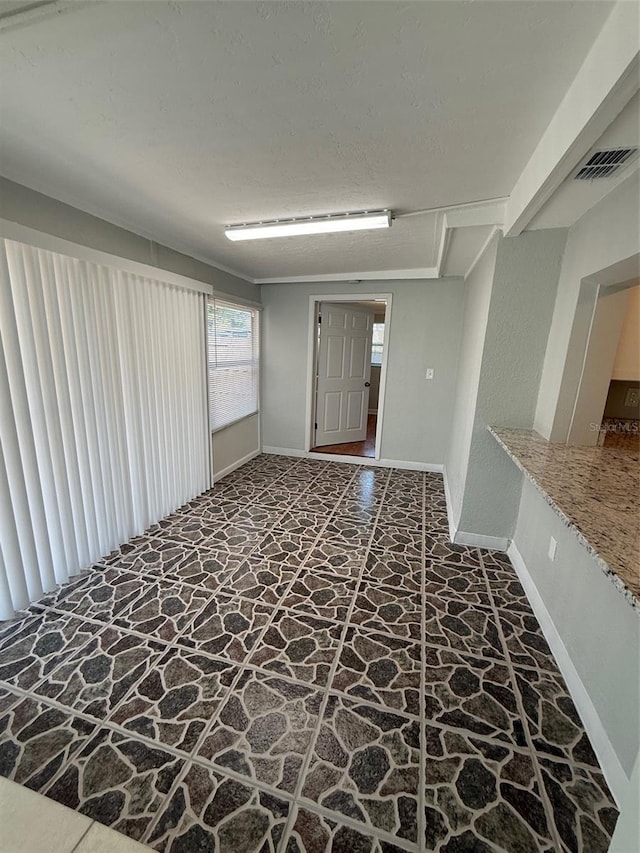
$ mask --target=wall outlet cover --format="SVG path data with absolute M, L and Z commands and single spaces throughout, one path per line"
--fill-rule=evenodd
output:
M 432 368 L 428 368 L 425 375 L 425 379 L 430 380 L 434 378 L 434 369 Z

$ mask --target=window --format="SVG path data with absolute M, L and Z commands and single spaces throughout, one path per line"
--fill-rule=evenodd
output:
M 258 310 L 214 299 L 208 299 L 208 366 L 210 425 L 212 431 L 216 431 L 258 411 L 259 363 L 259 335 Z
M 381 365 L 382 363 L 384 336 L 384 323 L 375 323 L 374 321 L 373 328 L 371 364 L 374 365 Z

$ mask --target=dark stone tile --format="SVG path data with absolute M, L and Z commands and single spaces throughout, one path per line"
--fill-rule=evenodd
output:
M 69 614 L 63 615 L 47 609 L 27 619 L 18 630 L 11 633 L 4 642 L 0 643 L 0 679 L 8 684 L 28 690 L 49 674 L 71 654 L 92 638 L 102 627 Z
M 225 595 L 218 593 L 206 606 L 178 639 L 178 644 L 240 663 L 254 647 L 262 631 L 273 614 L 272 608 L 261 603 Z
M 210 761 L 222 770 L 226 768 L 280 790 L 293 793 L 316 726 L 323 694 L 309 686 L 287 682 L 269 674 L 246 671 L 242 676 L 239 683 L 227 698 L 218 716 L 197 752 L 198 758 Z
M 316 616 L 344 622 L 351 604 L 354 598 L 357 585 L 357 581 L 352 578 L 338 576 L 316 570 L 309 570 L 302 568 L 281 603 L 283 607 L 301 611 Z
M 286 824 L 291 806 L 286 800 L 230 778 L 215 770 L 191 764 L 172 796 L 162 810 L 155 824 L 144 839 L 146 844 L 158 851 L 182 851 L 186 853 L 207 853 L 217 851 L 232 853 L 277 853 Z
M 303 613 L 298 614 L 292 611 L 278 610 L 259 644 L 255 649 L 249 659 L 249 663 L 268 671 L 275 672 L 308 683 L 326 686 L 330 668 L 337 655 L 342 629 L 341 625 Z
M 351 624 L 358 625 L 369 630 L 389 633 L 403 638 L 418 640 L 422 639 L 422 620 L 421 593 L 409 593 L 403 589 L 375 584 L 363 581 L 360 586 L 350 620 Z
M 159 809 L 165 804 L 168 793 L 184 767 L 184 761 L 159 748 L 114 731 L 100 729 L 88 744 L 67 763 L 63 771 L 45 791 L 47 796 L 133 839 L 141 840 Z
M 599 764 L 562 676 L 557 672 L 515 668 L 516 682 L 522 698 L 524 709 L 535 750 L 550 756 L 586 764 L 599 769 Z
M 34 689 L 38 695 L 55 700 L 68 707 L 100 719 L 105 719 L 114 710 L 136 681 L 149 671 L 166 649 L 164 644 L 123 632 L 108 625 L 101 633 L 78 651 L 72 655 Z
M 358 578 L 365 561 L 366 553 L 366 546 L 350 546 L 338 543 L 334 543 L 320 539 L 316 545 L 311 551 L 305 562 L 305 568 L 317 570 L 337 575 Z
M 391 842 L 379 839 L 358 831 L 338 821 L 304 807 L 298 807 L 295 821 L 283 845 L 283 853 L 323 853 L 327 851 L 334 853 L 398 853 L 401 849 Z
M 496 659 L 500 662 L 505 662 L 505 654 L 492 612 L 489 608 L 483 608 L 452 599 L 442 599 L 433 595 L 425 595 L 425 639 L 427 643 L 452 649 L 463 653 Z
M 421 558 L 423 553 L 423 538 L 421 529 L 415 530 L 408 528 L 384 526 L 378 523 L 372 541 L 372 546 L 378 549 L 392 552 L 396 554 L 411 557 Z
M 375 703 L 391 709 L 415 715 L 420 715 L 420 702 L 422 657 L 420 644 L 387 635 L 371 633 L 358 629 L 350 628 L 346 635 L 331 688 L 346 693 L 351 697 Z
M 215 660 L 209 657 L 184 650 L 174 648 L 169 650 L 134 688 L 111 716 L 109 721 L 146 737 L 160 744 L 182 750 L 190 755 L 200 736 L 217 710 L 229 687 L 238 673 L 238 668 L 229 662 Z
M 70 612 L 79 617 L 95 619 L 105 623 L 110 622 L 120 613 L 138 599 L 150 588 L 152 580 L 137 573 L 111 568 L 104 569 L 99 568 L 62 586 L 53 593 L 47 595 L 40 600 L 40 604 Z
M 442 598 L 449 598 L 475 605 L 491 607 L 491 601 L 484 576 L 481 569 L 470 567 L 465 568 L 457 565 L 449 565 L 445 563 L 427 561 L 425 576 L 425 593 Z
M 473 547 L 454 544 L 450 542 L 448 533 L 441 533 L 435 534 L 428 532 L 425 535 L 425 553 L 427 560 L 435 561 L 454 565 L 460 565 L 481 568 L 480 553 L 478 549 Z
M 118 626 L 170 642 L 176 639 L 211 598 L 211 591 L 183 583 L 167 581 L 159 581 L 149 586 L 143 595 L 119 613 L 113 622 Z
M 559 672 L 554 658 L 534 615 L 526 612 L 509 611 L 503 609 L 498 612 L 505 639 L 506 645 L 514 665 L 543 669 L 552 672 Z
M 562 843 L 562 849 L 571 853 L 607 853 L 618 816 L 618 812 L 603 775 L 599 770 L 580 767 L 568 763 L 540 757 L 539 761 L 544 785 L 553 810 L 555 824 Z
M 417 817 L 420 758 L 420 723 L 406 716 L 369 705 L 359 704 L 347 698 L 330 695 L 302 789 L 302 797 L 319 804 L 327 809 L 362 823 L 364 827 L 373 828 L 413 843 L 418 843 Z
M 398 590 L 403 590 L 409 593 L 413 592 L 417 593 L 421 592 L 422 577 L 424 573 L 424 565 L 421 558 L 403 555 L 375 548 L 371 548 L 367 556 L 363 576 L 363 580 L 371 584 L 376 584 L 394 587 Z
M 305 559 L 313 546 L 314 539 L 293 534 L 273 531 L 264 536 L 253 552 L 252 558 L 272 562 L 284 563 L 291 567 L 299 567 Z
M 532 758 L 527 754 L 513 751 L 509 746 L 490 743 L 467 733 L 449 731 L 427 724 L 425 731 L 426 741 L 425 830 L 424 849 L 448 851 L 487 851 L 499 850 L 532 853 L 554 849 Z
M 38 791 L 42 791 L 66 762 L 81 749 L 96 730 L 97 726 L 71 714 L 49 706 L 39 699 L 16 697 L 17 701 L 9 702 L 5 696 L 5 701 L 0 703 L 0 775 Z
M 299 572 L 298 568 L 290 566 L 286 563 L 271 562 L 250 557 L 228 577 L 222 587 L 220 592 L 235 595 L 272 605 L 280 604 L 289 586 Z
M 514 690 L 507 666 L 488 659 L 463 655 L 451 649 L 426 646 L 425 686 L 425 709 L 427 721 L 462 729 L 474 734 L 493 738 L 523 747 L 527 744 Z

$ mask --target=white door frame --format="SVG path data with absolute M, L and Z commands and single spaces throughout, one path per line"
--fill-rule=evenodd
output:
M 306 398 L 307 423 L 308 427 L 305 445 L 305 449 L 308 453 L 314 445 L 315 433 L 315 410 L 316 406 L 315 391 L 317 351 L 317 304 L 324 302 L 348 302 L 353 303 L 385 299 L 386 304 L 385 309 L 385 331 L 380 381 L 375 447 L 375 460 L 379 460 L 381 456 L 381 445 L 383 426 L 384 407 L 386 394 L 386 379 L 388 356 L 389 334 L 391 325 L 392 293 L 366 293 L 332 294 L 309 295 L 308 345 L 307 389 Z

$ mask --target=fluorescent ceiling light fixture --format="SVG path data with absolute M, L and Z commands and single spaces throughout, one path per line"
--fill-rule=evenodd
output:
M 225 229 L 225 236 L 233 241 L 260 239 L 289 236 L 322 234 L 329 233 L 387 228 L 391 226 L 392 215 L 390 210 L 378 210 L 353 213 L 339 214 L 263 222 L 230 226 Z

